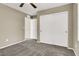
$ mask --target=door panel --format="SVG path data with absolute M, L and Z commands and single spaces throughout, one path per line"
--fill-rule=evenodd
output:
M 51 44 L 62 46 L 68 47 L 68 12 L 66 11 L 64 12 L 62 12 L 50 14 L 46 15 L 40 16 L 40 42 Z

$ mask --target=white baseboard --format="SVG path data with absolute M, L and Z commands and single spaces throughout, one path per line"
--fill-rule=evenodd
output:
M 75 50 L 73 49 L 74 52 L 76 56 L 78 56 Z
M 78 56 L 76 52 L 73 48 L 67 47 L 65 47 L 74 51 L 72 52 L 74 52 L 76 56 Z M 44 42 L 38 41 L 36 42 L 38 43 L 42 43 Z M 64 47 L 63 45 L 62 47 Z M 53 45 L 54 45 L 54 44 L 53 43 Z M 58 44 L 58 46 L 59 46 L 59 45 Z
M 45 42 L 39 41 L 36 42 L 39 43 L 43 43 L 51 45 L 56 45 L 54 44 L 50 44 Z M 68 48 L 65 46 L 60 46 L 63 47 Z M 61 45 L 57 45 L 55 46 L 59 46 Z
M 12 44 L 11 44 L 1 47 L 0 48 L 1 49 L 14 45 L 25 41 L 28 40 L 32 40 L 34 39 L 27 38 L 21 41 L 17 42 L 16 42 Z M 37 40 L 36 38 L 35 40 Z
M 29 40 L 30 39 L 25 39 L 23 40 L 18 42 L 8 45 L 1 47 L 0 48 L 1 49 L 14 45 L 20 43 L 24 41 Z M 77 51 L 72 48 L 67 47 L 68 49 L 72 49 L 74 52 L 76 56 L 78 56 L 76 52 Z M 43 42 L 37 41 L 37 43 L 41 43 Z
M 1 47 L 0 48 L 1 49 L 14 45 L 22 42 L 27 40 L 28 39 L 24 39 L 24 40 L 11 44 Z
M 73 52 L 74 52 L 76 56 L 78 56 L 75 50 L 75 49 L 69 47 L 67 48 L 73 50 Z

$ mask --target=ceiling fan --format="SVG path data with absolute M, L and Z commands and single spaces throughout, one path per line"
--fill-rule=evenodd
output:
M 33 3 L 29 3 L 32 7 L 36 9 L 38 7 Z M 19 7 L 23 7 L 25 3 L 21 3 L 19 6 Z

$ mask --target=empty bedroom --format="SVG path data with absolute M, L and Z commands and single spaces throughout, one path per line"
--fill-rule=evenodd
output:
M 78 13 L 79 5 L 76 3 L 0 3 L 0 56 L 79 56 L 79 47 L 78 32 L 77 27 L 78 29 L 77 23 L 78 25 L 78 19 L 77 19 L 79 12 Z

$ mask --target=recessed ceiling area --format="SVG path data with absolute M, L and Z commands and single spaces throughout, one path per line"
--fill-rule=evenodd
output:
M 38 11 L 39 11 L 52 8 L 57 7 L 64 5 L 70 4 L 68 3 L 35 3 L 33 4 L 37 6 L 37 8 L 33 8 L 29 3 L 26 3 L 22 6 L 24 7 L 19 7 L 21 3 L 2 3 L 5 5 L 9 7 L 20 11 L 29 15 L 36 15 Z

